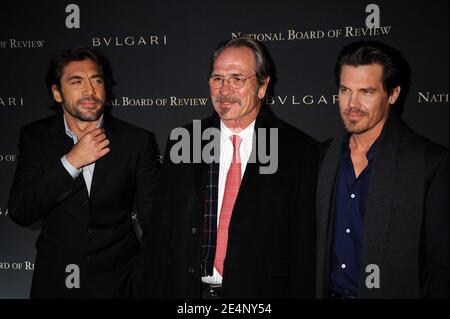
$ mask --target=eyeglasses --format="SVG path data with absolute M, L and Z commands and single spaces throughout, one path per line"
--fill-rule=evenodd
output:
M 227 82 L 230 87 L 234 89 L 238 89 L 243 88 L 246 82 L 246 80 L 254 76 L 256 76 L 256 74 L 254 74 L 247 77 L 239 76 L 231 76 L 227 78 L 225 78 L 217 76 L 211 76 L 209 79 L 209 84 L 211 88 L 217 89 L 222 87 L 225 80 Z

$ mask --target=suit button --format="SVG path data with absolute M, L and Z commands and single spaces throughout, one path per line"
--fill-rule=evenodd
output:
M 192 233 L 194 236 L 197 232 L 197 228 L 193 227 L 192 229 Z
M 88 228 L 87 231 L 89 235 L 92 235 L 93 234 L 93 230 L 90 228 Z
M 91 258 L 87 253 L 84 257 L 84 258 L 86 261 L 90 261 L 91 259 Z
M 194 274 L 195 273 L 195 269 L 193 267 L 189 267 L 189 271 L 188 269 L 189 273 Z

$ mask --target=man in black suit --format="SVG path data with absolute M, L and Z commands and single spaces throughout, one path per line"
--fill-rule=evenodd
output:
M 318 229 L 317 276 L 317 298 L 448 298 L 449 227 L 448 194 L 448 150 L 414 133 L 398 115 L 395 108 L 399 98 L 407 89 L 409 81 L 409 67 L 398 51 L 379 42 L 355 42 L 345 47 L 339 55 L 335 68 L 338 85 L 340 113 L 346 130 L 324 145 L 324 154 L 321 159 L 317 196 Z
M 140 245 L 132 223 L 132 211 L 138 213 L 140 222 L 144 222 L 150 208 L 159 165 L 158 160 L 159 152 L 153 133 L 133 126 L 104 113 L 106 94 L 103 58 L 87 47 L 61 52 L 51 60 L 47 77 L 47 85 L 56 102 L 60 103 L 62 111 L 57 115 L 45 118 L 25 126 L 21 129 L 17 168 L 9 199 L 9 210 L 11 218 L 23 227 L 42 219 L 42 228 L 36 244 L 37 250 L 31 292 L 31 298 L 116 298 L 128 293 L 127 281 Z
M 143 267 L 146 278 L 142 282 L 147 290 L 144 297 L 171 298 L 280 298 L 287 297 L 314 298 L 315 228 L 314 199 L 317 163 L 317 150 L 315 141 L 302 132 L 277 118 L 261 105 L 270 81 L 270 65 L 260 43 L 250 38 L 234 38 L 222 46 L 213 54 L 209 84 L 211 97 L 216 113 L 211 117 L 173 131 L 173 140 L 178 133 L 183 139 L 169 142 L 162 169 L 150 228 L 146 233 L 150 241 L 146 250 L 147 266 Z M 269 162 L 261 153 L 270 154 Z

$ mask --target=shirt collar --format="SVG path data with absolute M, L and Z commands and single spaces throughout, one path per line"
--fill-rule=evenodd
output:
M 221 138 L 221 144 L 223 143 L 233 135 L 237 135 L 242 138 L 242 142 L 246 142 L 247 141 L 253 137 L 253 132 L 256 120 L 255 120 L 249 125 L 244 129 L 238 133 L 234 132 L 225 125 L 222 120 L 220 120 Z
M 379 143 L 380 138 L 379 136 L 371 146 L 366 154 L 368 161 L 372 161 L 375 155 L 376 149 Z
M 65 114 L 63 114 L 63 118 L 65 130 L 66 134 L 71 138 L 76 138 L 76 135 L 71 131 L 69 127 L 66 119 Z M 103 122 L 104 118 L 103 117 L 104 115 L 102 114 L 96 128 L 103 127 Z
M 343 156 L 346 158 L 350 158 L 350 151 L 349 142 L 351 134 L 347 133 L 344 138 L 343 140 L 342 149 Z M 378 137 L 368 150 L 366 154 L 366 157 L 369 162 L 372 161 L 375 155 L 377 146 L 378 146 L 380 140 L 380 136 L 378 136 Z

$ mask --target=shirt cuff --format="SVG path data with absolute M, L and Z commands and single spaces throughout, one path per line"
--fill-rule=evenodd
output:
M 82 171 L 82 169 L 77 169 L 73 167 L 67 159 L 65 155 L 61 158 L 61 162 L 64 167 L 67 171 L 74 179 L 77 178 Z

